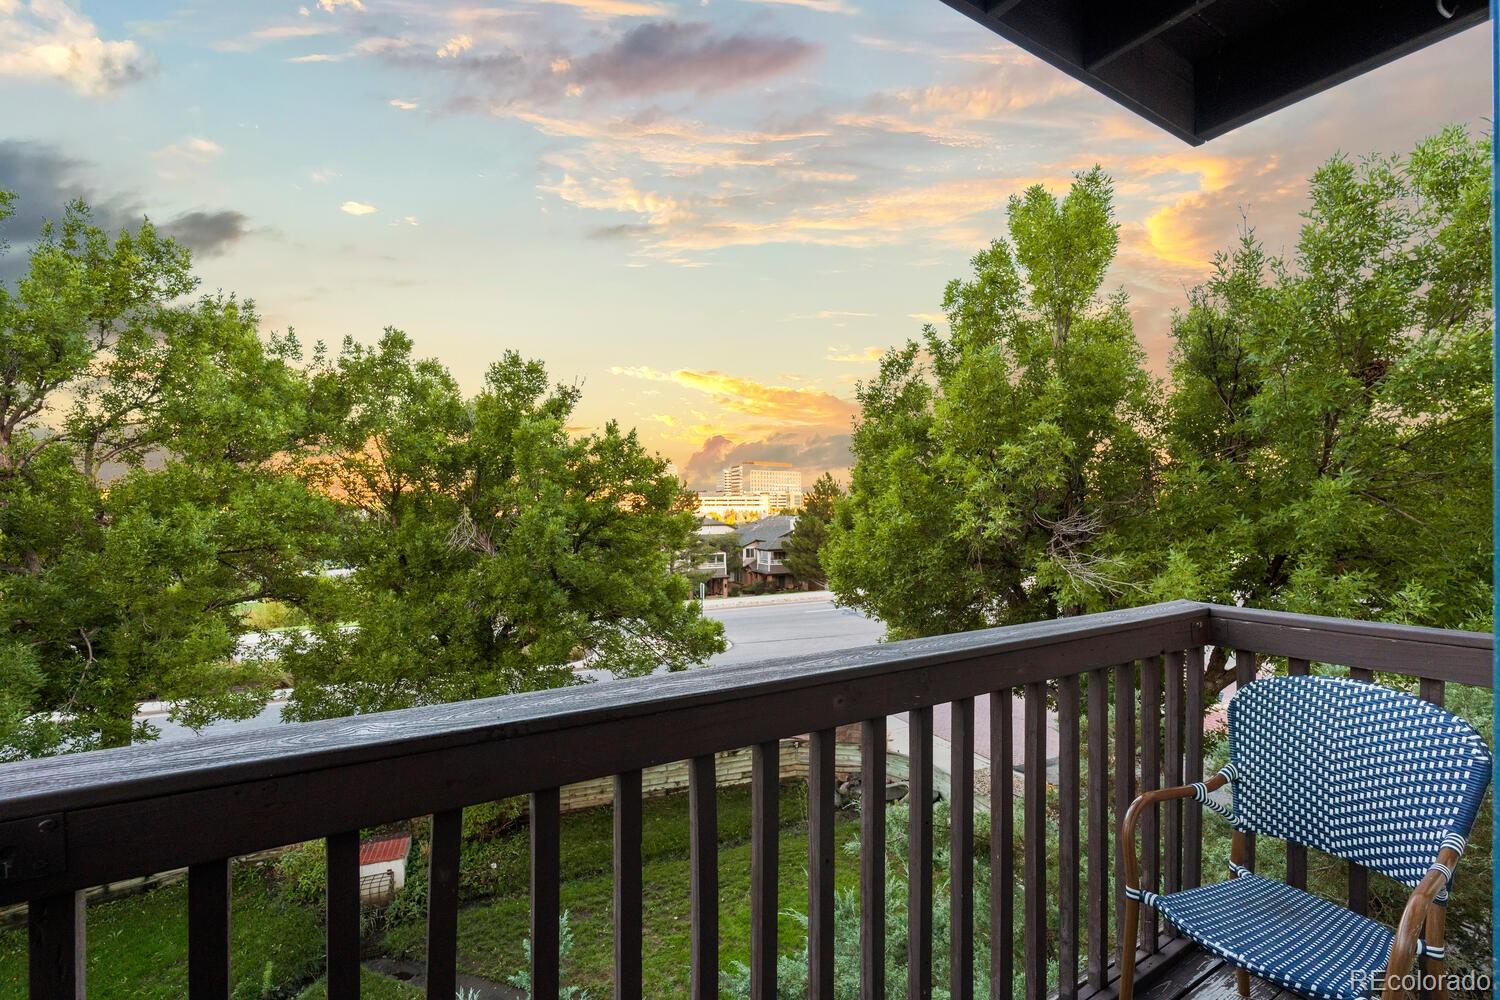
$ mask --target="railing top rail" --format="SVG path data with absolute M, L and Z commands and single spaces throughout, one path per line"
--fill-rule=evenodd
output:
M 1494 636 L 1490 633 L 1331 617 L 1237 606 L 1205 604 L 1213 620 L 1258 622 L 1325 632 L 1353 633 L 1409 642 L 1433 643 L 1438 645 L 1480 649 L 1493 649 Z
M 1232 606 L 1208 605 L 1210 644 L 1253 650 L 1268 655 L 1300 657 L 1307 660 L 1392 672 L 1417 677 L 1487 687 L 1492 686 L 1491 659 L 1494 642 L 1492 634 L 1328 617 Z
M 853 650 L 559 689 L 218 735 L 165 744 L 149 744 L 0 765 L 0 819 L 228 784 L 559 730 L 606 721 L 648 716 L 663 710 L 711 706 L 755 696 L 852 681 L 1047 646 L 1152 623 L 1206 621 L 1202 642 L 1482 686 L 1490 685 L 1489 656 L 1494 640 L 1490 634 L 1341 619 L 1177 600 L 1125 610 L 891 643 Z
M 303 772 L 377 761 L 650 715 L 666 710 L 700 708 L 768 695 L 874 678 L 1025 651 L 1139 627 L 1206 620 L 1208 607 L 1197 602 L 1177 601 L 1130 609 L 884 644 L 830 654 L 798 657 L 422 707 L 157 744 L 146 744 L 0 765 L 0 820 L 295 775 Z

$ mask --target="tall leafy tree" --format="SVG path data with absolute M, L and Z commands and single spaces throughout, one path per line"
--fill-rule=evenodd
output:
M 1332 158 L 1313 175 L 1301 234 L 1290 257 L 1269 254 L 1251 231 L 1215 262 L 1214 272 L 1175 321 L 1164 475 L 1153 549 L 1163 554 L 1150 588 L 1157 597 L 1190 596 L 1271 608 L 1450 627 L 1488 627 L 1491 532 L 1491 395 L 1490 144 L 1455 126 L 1422 143 L 1408 157 Z M 1220 656 L 1214 681 L 1227 683 L 1229 667 Z
M 29 267 L 14 288 L 0 287 L 0 613 L 0 756 L 117 745 L 152 736 L 151 727 L 133 721 L 138 701 L 154 698 L 183 700 L 177 715 L 190 724 L 258 711 L 269 679 L 263 669 L 234 659 L 245 600 L 270 598 L 314 608 L 326 593 L 315 570 L 334 508 L 278 466 L 303 433 L 304 389 L 293 339 L 262 339 L 252 306 L 223 296 L 189 300 L 196 286 L 187 252 L 146 223 L 113 237 L 93 224 L 85 206 L 74 203 L 56 226 L 48 223 L 31 249 Z M 0 219 L 9 213 L 12 199 L 0 197 Z
M 950 283 L 943 300 L 950 333 L 933 330 L 883 357 L 878 375 L 857 392 L 862 411 L 854 433 L 850 495 L 837 508 L 821 560 L 839 597 L 882 618 L 894 636 L 932 634 L 1068 614 L 1111 605 L 1125 597 L 1135 574 L 1125 537 L 1130 524 L 1149 509 L 1156 451 L 1152 436 L 1153 390 L 1122 294 L 1103 295 L 1103 279 L 1118 244 L 1110 181 L 1098 168 L 1078 175 L 1064 198 L 1035 186 L 1009 203 L 1009 241 L 996 241 L 973 259 L 973 277 Z
M 315 629 L 291 645 L 285 663 L 296 681 L 292 715 L 313 718 L 575 684 L 574 663 L 582 658 L 621 677 L 684 667 L 723 649 L 721 626 L 700 616 L 688 579 L 671 569 L 694 527 L 693 503 L 665 462 L 611 422 L 596 434 L 572 435 L 567 426 L 580 394 L 574 386 L 550 385 L 543 365 L 509 353 L 488 369 L 480 393 L 467 398 L 441 363 L 416 358 L 407 335 L 390 329 L 373 349 L 348 342 L 340 356 L 312 376 L 315 405 L 328 431 L 322 454 L 304 465 L 304 476 L 351 511 L 345 523 L 350 627 Z
M 804 507 L 798 514 L 795 528 L 787 540 L 785 550 L 785 562 L 792 574 L 800 580 L 821 586 L 827 584 L 827 575 L 821 563 L 820 553 L 827 541 L 829 524 L 833 518 L 835 505 L 844 495 L 844 491 L 830 473 L 825 472 L 815 483 L 804 499 Z

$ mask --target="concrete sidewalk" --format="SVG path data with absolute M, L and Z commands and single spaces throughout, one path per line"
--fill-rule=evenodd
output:
M 756 607 L 789 604 L 833 602 L 836 596 L 830 591 L 822 591 L 798 591 L 783 593 L 724 598 L 712 598 L 704 600 L 703 607 L 705 611 L 746 607 Z

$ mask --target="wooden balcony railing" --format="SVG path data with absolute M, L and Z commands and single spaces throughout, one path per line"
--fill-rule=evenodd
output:
M 190 997 L 224 1000 L 229 991 L 229 858 L 313 838 L 327 841 L 327 994 L 336 1000 L 358 996 L 360 948 L 359 829 L 431 814 L 426 994 L 442 1000 L 454 998 L 461 814 L 467 805 L 529 793 L 533 998 L 555 998 L 559 991 L 559 787 L 614 774 L 614 996 L 628 1000 L 653 994 L 642 978 L 641 768 L 690 760 L 692 996 L 717 997 L 719 940 L 714 752 L 753 746 L 751 973 L 756 998 L 775 996 L 778 739 L 810 732 L 808 905 L 811 997 L 833 997 L 834 730 L 863 722 L 863 788 L 885 787 L 886 717 L 907 712 L 910 734 L 909 997 L 929 997 L 934 973 L 946 975 L 955 1000 L 972 997 L 976 906 L 989 923 L 992 995 L 1011 996 L 1013 937 L 1020 928 L 1027 999 L 1100 1000 L 1117 992 L 1111 946 L 1121 897 L 1114 822 L 1139 789 L 1201 778 L 1203 689 L 1205 647 L 1232 649 L 1240 683 L 1252 682 L 1261 658 L 1283 658 L 1293 674 L 1315 662 L 1345 665 L 1356 678 L 1387 670 L 1419 679 L 1422 696 L 1441 703 L 1445 682 L 1490 686 L 1491 636 L 1175 602 L 1145 608 L 888 644 L 843 653 L 705 670 L 33 761 L 0 767 L 0 904 L 28 901 L 32 998 L 84 997 L 84 889 L 105 882 L 187 866 Z M 933 707 L 952 704 L 950 873 L 951 969 L 933 970 Z M 1143 873 L 1147 887 L 1168 891 L 1198 884 L 1201 874 L 1199 805 L 1187 802 L 1145 817 Z M 862 815 L 860 958 L 865 998 L 884 997 L 885 827 L 880 795 Z M 992 898 L 974 900 L 974 697 L 989 694 Z M 1161 973 L 1187 945 L 1151 918 L 1142 922 L 1136 967 L 1139 980 Z M 1049 689 L 1059 718 L 1057 858 L 1048 856 L 1046 724 Z M 1015 870 L 1012 705 L 1024 700 L 1021 872 Z M 1350 868 L 1349 901 L 1362 909 L 1368 888 L 1362 870 Z M 1306 880 L 1305 852 L 1292 847 L 1287 867 L 1293 884 Z M 1052 897 L 1060 920 L 1055 953 L 1047 935 Z M 1049 959 L 1062 971 L 1049 982 Z

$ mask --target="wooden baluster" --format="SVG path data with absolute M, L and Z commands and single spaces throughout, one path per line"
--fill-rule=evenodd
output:
M 886 780 L 887 722 L 883 716 L 863 723 L 861 738 L 861 908 L 860 935 L 862 1000 L 884 1000 L 886 994 L 885 973 L 885 895 L 886 861 L 885 792 Z M 773 992 L 751 1000 L 776 1000 Z
M 85 894 L 80 891 L 29 900 L 28 904 L 29 994 L 31 1000 L 84 1000 L 86 993 L 86 969 Z
M 718 1000 L 718 943 L 719 900 L 717 838 L 716 765 L 712 754 L 694 758 L 690 763 L 689 794 L 691 856 L 691 993 L 693 1000 Z
M 950 820 L 950 996 L 955 1000 L 972 1000 L 974 988 L 973 810 L 974 806 L 974 699 L 962 699 L 951 704 Z
M 230 859 L 221 860 L 190 866 L 188 878 L 188 945 L 189 955 L 188 980 L 190 1000 L 227 1000 L 230 992 L 230 912 L 231 900 Z
M 613 802 L 613 846 L 614 1000 L 641 1000 L 643 985 L 642 794 L 642 774 L 640 770 L 632 770 L 615 775 Z
M 326 837 L 326 914 L 327 1000 L 357 1000 L 360 994 L 360 949 L 361 943 L 359 869 L 359 832 L 355 830 Z
M 991 850 L 991 967 L 990 972 L 992 997 L 996 1000 L 1011 1000 L 1013 992 L 1014 961 L 1014 760 L 1012 690 L 1004 689 L 990 694 L 991 782 L 990 786 Z
M 1023 876 L 1024 884 L 1023 923 L 1025 987 L 1026 1000 L 1044 1000 L 1047 994 L 1046 913 L 1046 872 L 1047 854 L 1046 831 L 1046 685 L 1039 682 L 1026 684 L 1024 721 Z
M 756 745 L 752 752 L 751 877 L 751 1000 L 776 1000 L 777 929 L 778 917 L 780 748 L 779 741 L 773 740 Z
M 457 931 L 462 840 L 462 808 L 436 813 L 431 817 L 431 836 L 428 870 L 426 993 L 428 1000 L 450 1000 L 457 994 Z
M 1445 682 L 1439 679 L 1423 677 L 1419 679 L 1419 697 L 1441 708 L 1445 703 Z
M 809 749 L 809 826 L 808 830 L 809 866 L 808 936 L 809 940 L 809 1000 L 834 1000 L 834 929 L 835 801 L 835 729 L 825 729 L 812 733 Z
M 1058 862 L 1059 876 L 1059 1000 L 1075 1000 L 1078 990 L 1079 913 L 1080 807 L 1080 733 L 1081 713 L 1079 676 L 1075 674 L 1058 680 L 1057 705 L 1059 725 L 1059 788 L 1060 825 Z
M 1141 757 L 1141 792 L 1159 789 L 1161 777 L 1161 726 L 1163 671 L 1162 657 L 1154 656 L 1141 660 L 1140 723 Z M 1161 843 L 1158 806 L 1147 809 L 1142 817 L 1139 848 L 1142 865 L 1142 886 L 1153 892 L 1160 892 Z M 1157 951 L 1158 914 L 1155 908 L 1143 906 L 1141 910 L 1140 931 L 1140 945 L 1148 955 Z
M 1287 883 L 1296 888 L 1305 889 L 1307 882 L 1307 853 L 1304 845 L 1291 841 L 1286 842 Z M 1309 660 L 1302 658 L 1288 658 L 1288 671 L 1290 676 L 1306 676 L 1309 672 Z
M 1183 698 L 1184 654 L 1178 650 L 1165 655 L 1165 708 L 1164 769 L 1162 779 L 1164 787 L 1177 787 L 1183 785 L 1183 727 L 1184 723 Z M 1164 843 L 1165 847 L 1164 890 L 1168 894 L 1180 891 L 1182 884 L 1182 829 L 1183 807 L 1180 799 L 1164 804 Z M 1171 936 L 1176 937 L 1176 930 L 1166 921 L 1164 929 Z
M 1087 691 L 1088 733 L 1088 914 L 1088 982 L 1091 990 L 1100 991 L 1106 986 L 1109 946 L 1109 838 L 1108 799 L 1109 777 L 1108 769 L 1109 733 L 1108 696 L 1109 672 L 1105 669 L 1097 669 L 1089 673 Z
M 1369 884 L 1368 869 L 1350 860 L 1347 865 L 1348 905 L 1351 910 L 1362 915 L 1368 915 Z M 1374 683 L 1374 674 L 1371 670 L 1359 668 L 1349 668 L 1349 677 L 1354 680 L 1367 683 Z
M 1201 646 L 1187 649 L 1184 656 L 1185 678 L 1184 708 L 1186 729 L 1184 737 L 1184 768 L 1183 781 L 1190 784 L 1203 780 L 1204 652 Z M 1194 801 L 1184 805 L 1182 889 L 1196 888 L 1201 884 L 1202 830 L 1202 806 Z
M 1123 852 L 1118 835 L 1119 827 L 1135 795 L 1135 663 L 1126 663 L 1115 667 L 1115 725 L 1114 828 L 1117 832 L 1115 858 L 1116 886 L 1116 932 L 1117 962 L 1123 959 L 1123 949 L 1128 944 L 1123 940 L 1124 910 Z M 1133 940 L 1127 947 L 1135 948 Z
M 531 1000 L 557 1000 L 560 993 L 560 881 L 560 790 L 554 788 L 531 793 L 530 797 L 531 899 Z
M 908 1000 L 930 1000 L 932 993 L 933 831 L 933 727 L 931 706 L 909 711 L 909 797 L 908 974 Z
M 1234 652 L 1237 690 L 1241 690 L 1255 681 L 1257 670 L 1257 653 L 1237 648 Z M 1256 848 L 1257 840 L 1254 833 L 1246 833 L 1244 837 L 1246 859 L 1243 865 L 1252 872 L 1256 871 Z

